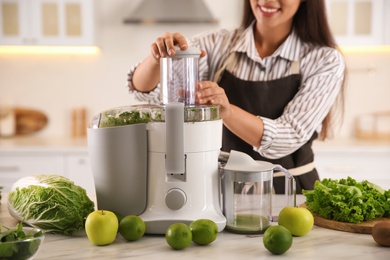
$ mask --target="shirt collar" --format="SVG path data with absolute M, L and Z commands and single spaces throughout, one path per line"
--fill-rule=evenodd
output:
M 254 31 L 255 21 L 253 21 L 251 25 L 246 28 L 239 37 L 235 45 L 231 50 L 233 52 L 242 52 L 246 53 L 252 59 L 256 61 L 260 61 L 262 60 L 259 56 L 256 49 L 254 39 Z M 282 44 L 270 57 L 275 57 L 279 56 L 282 58 L 292 61 L 299 61 L 299 52 L 302 44 L 295 31 L 293 30 Z

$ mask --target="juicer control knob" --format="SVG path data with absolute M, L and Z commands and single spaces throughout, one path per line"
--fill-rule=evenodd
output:
M 178 210 L 184 206 L 186 202 L 187 198 L 185 193 L 183 190 L 175 188 L 169 190 L 166 195 L 165 198 L 165 202 L 168 208 L 172 210 Z

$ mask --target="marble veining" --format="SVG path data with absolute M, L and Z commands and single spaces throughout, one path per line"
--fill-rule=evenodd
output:
M 371 235 L 363 234 L 357 234 L 326 229 L 314 226 L 313 230 L 303 237 L 294 237 L 292 247 L 284 254 L 280 256 L 271 255 L 264 247 L 262 241 L 262 235 L 242 235 L 225 232 L 219 233 L 217 240 L 208 246 L 200 246 L 193 244 L 183 250 L 177 251 L 170 248 L 166 242 L 163 235 L 146 235 L 136 242 L 127 242 L 118 234 L 116 241 L 112 244 L 107 246 L 95 246 L 90 243 L 83 230 L 71 237 L 51 234 L 46 234 L 44 244 L 35 259 L 111 259 L 170 259 L 218 259 L 227 260 L 232 259 L 236 260 L 257 259 L 297 259 L 301 260 L 326 259 L 366 259 L 385 260 L 390 259 L 390 247 L 382 247 L 376 244 Z M 9 215 L 6 205 L 6 198 L 2 197 L 0 215 L 0 223 L 7 226 L 16 225 L 17 221 Z M 302 197 L 297 201 L 302 201 Z

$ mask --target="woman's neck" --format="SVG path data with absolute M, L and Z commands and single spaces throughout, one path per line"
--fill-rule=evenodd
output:
M 263 58 L 270 56 L 274 53 L 285 40 L 291 32 L 292 26 L 288 27 L 278 28 L 265 28 L 258 24 L 254 28 L 254 37 L 255 45 L 260 57 Z

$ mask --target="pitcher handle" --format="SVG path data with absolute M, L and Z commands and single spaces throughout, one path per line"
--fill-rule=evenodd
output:
M 274 171 L 280 171 L 284 173 L 285 175 L 285 205 L 296 207 L 296 182 L 292 174 L 288 172 L 285 168 L 280 165 L 274 165 Z

